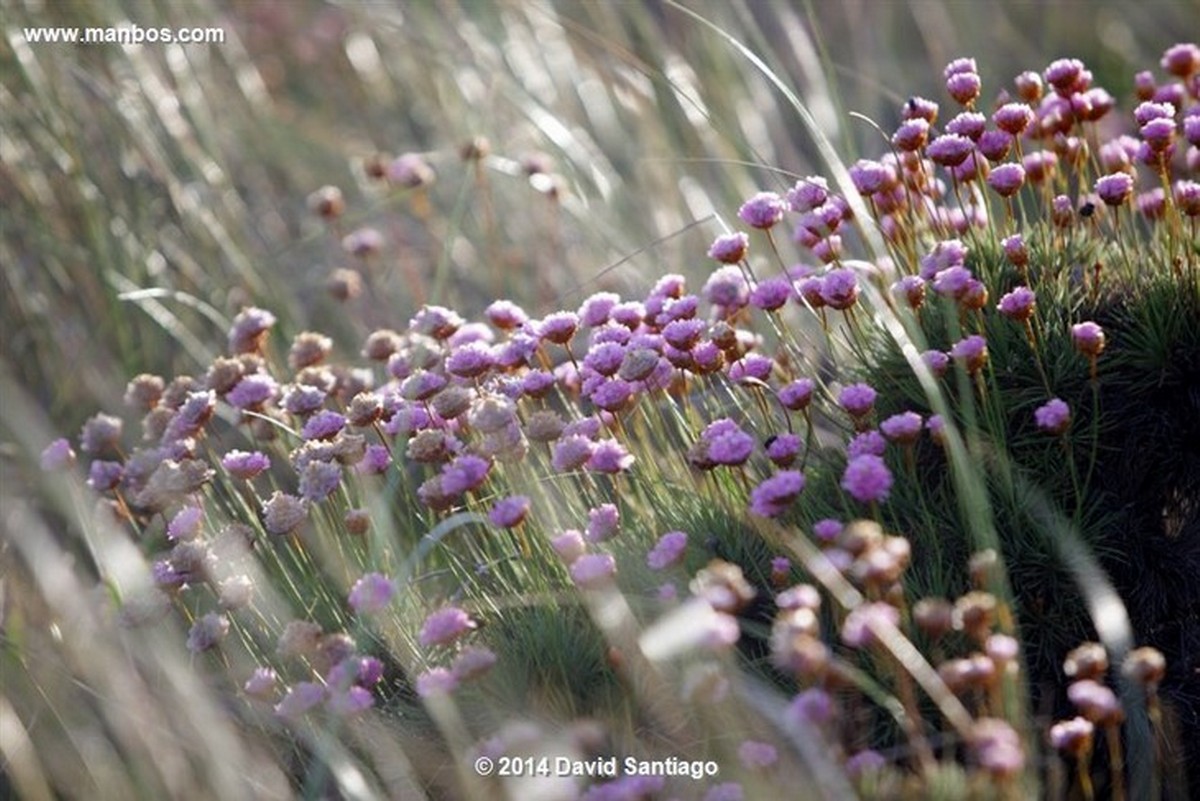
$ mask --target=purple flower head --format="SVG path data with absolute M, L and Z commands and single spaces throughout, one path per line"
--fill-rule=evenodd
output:
M 1006 132 L 998 130 L 988 130 L 981 135 L 976 144 L 980 154 L 990 162 L 996 163 L 1004 160 L 1012 148 L 1014 138 Z
M 435 667 L 419 675 L 416 682 L 416 690 L 419 697 L 424 698 L 447 696 L 453 693 L 458 687 L 459 679 L 451 670 L 441 667 Z
M 591 456 L 587 463 L 588 469 L 594 472 L 609 474 L 614 474 L 626 471 L 634 464 L 635 457 L 631 454 L 617 441 L 613 439 L 607 439 L 596 443 Z
M 869 415 L 873 409 L 877 394 L 873 388 L 863 382 L 844 387 L 839 394 L 838 402 L 846 411 L 854 417 L 859 418 Z
M 790 466 L 794 461 L 800 450 L 802 441 L 798 435 L 790 433 L 783 433 L 769 438 L 765 447 L 768 458 L 777 466 L 784 467 Z
M 287 386 L 282 399 L 284 409 L 290 414 L 301 416 L 310 414 L 321 408 L 326 398 L 326 391 L 320 387 L 303 384 L 293 384 Z M 237 386 L 241 386 L 247 379 L 243 379 Z
M 552 467 L 559 472 L 568 472 L 576 470 L 584 466 L 592 456 L 595 446 L 591 439 L 580 435 L 565 435 L 555 443 L 552 458 Z
M 242 309 L 235 318 L 228 333 L 229 350 L 235 354 L 256 352 L 260 349 L 268 331 L 276 324 L 276 317 L 268 311 L 253 307 L 248 307 Z
M 742 272 L 738 267 L 730 265 L 716 270 L 709 276 L 702 290 L 703 295 L 711 304 L 724 310 L 728 313 L 744 307 L 748 302 L 750 294 L 750 289 Z
M 567 311 L 561 311 L 549 315 L 542 320 L 537 329 L 538 336 L 547 341 L 561 345 L 568 343 L 573 337 L 579 326 L 579 317 L 575 313 Z
M 946 90 L 955 101 L 963 105 L 970 105 L 979 97 L 981 89 L 981 80 L 978 74 L 971 72 L 958 72 L 946 78 Z
M 951 347 L 950 356 L 963 362 L 969 372 L 973 373 L 979 370 L 986 362 L 988 354 L 986 341 L 984 337 L 979 335 L 971 335 L 956 343 Z
M 274 691 L 278 678 L 276 673 L 273 669 L 265 667 L 257 667 L 243 687 L 243 691 L 252 697 L 263 698 L 269 697 Z
M 620 301 L 619 295 L 611 292 L 599 292 L 586 299 L 581 305 L 577 313 L 583 325 L 595 328 L 608 322 L 611 312 Z
M 492 465 L 488 460 L 473 454 L 463 454 L 452 461 L 441 473 L 442 490 L 448 495 L 455 496 L 475 490 L 485 482 Z
M 582 588 L 596 588 L 608 585 L 617 571 L 614 557 L 609 554 L 585 554 L 578 557 L 570 566 L 569 571 L 572 579 L 576 585 Z
M 1095 188 L 1096 193 L 1105 204 L 1111 206 L 1119 206 L 1125 203 L 1132 195 L 1134 183 L 1132 176 L 1124 172 L 1117 172 L 1100 178 L 1096 181 Z
M 662 570 L 679 562 L 682 558 L 687 546 L 688 537 L 686 533 L 681 531 L 673 531 L 665 534 L 660 538 L 654 547 L 647 555 L 647 566 L 653 570 Z
M 1012 163 L 1007 163 L 994 168 L 989 174 L 986 180 L 989 186 L 1001 196 L 1006 198 L 1015 195 L 1023 186 L 1025 179 L 1025 171 L 1023 165 Z
M 1026 286 L 1018 286 L 1003 296 L 997 307 L 998 311 L 1007 318 L 1020 322 L 1027 320 L 1032 316 L 1036 303 L 1035 293 Z
M 616 413 L 627 406 L 630 400 L 634 397 L 635 389 L 633 385 L 619 378 L 613 378 L 604 381 L 594 388 L 589 397 L 592 402 L 599 408 L 605 411 Z
M 753 450 L 754 440 L 750 435 L 739 429 L 723 432 L 707 439 L 708 451 L 708 457 L 713 462 L 720 465 L 737 466 L 744 464 L 749 458 Z
M 1155 119 L 1164 119 L 1173 120 L 1176 110 L 1172 104 L 1147 101 L 1140 104 L 1134 111 L 1134 119 L 1139 127 L 1143 126 Z
M 333 714 L 343 717 L 347 717 L 356 714 L 372 707 L 374 703 L 374 699 L 369 690 L 363 687 L 355 685 L 344 690 L 331 693 L 327 701 L 327 709 Z
M 836 705 L 833 698 L 829 693 L 822 689 L 814 687 L 801 692 L 792 701 L 785 712 L 785 716 L 788 720 L 806 727 L 815 726 L 825 726 L 832 722 L 836 713 Z
M 485 343 L 476 341 L 457 347 L 446 359 L 446 371 L 457 377 L 472 379 L 483 375 L 493 366 L 494 360 L 491 347 Z
M 774 311 L 784 306 L 793 294 L 792 284 L 790 280 L 782 277 L 774 277 L 761 282 L 751 291 L 750 302 L 754 307 L 767 311 Z
M 589 511 L 589 521 L 585 531 L 587 542 L 598 543 L 606 541 L 616 535 L 619 527 L 619 511 L 617 507 L 609 502 Z
M 857 300 L 859 292 L 857 277 L 851 268 L 839 268 L 830 271 L 822 279 L 820 287 L 820 295 L 825 304 L 837 310 L 845 310 L 854 305 Z
M 438 340 L 445 340 L 455 333 L 463 324 L 464 320 L 454 311 L 445 307 L 428 305 L 422 307 L 409 322 L 409 328 L 412 332 L 422 334 Z
M 786 385 L 780 389 L 777 396 L 781 404 L 790 411 L 800 411 L 806 408 L 811 401 L 815 386 L 811 379 L 801 378 Z
M 230 627 L 230 621 L 223 615 L 214 612 L 210 612 L 196 620 L 189 631 L 186 646 L 191 653 L 199 653 L 217 646 L 227 635 Z
M 1072 339 L 1075 349 L 1081 353 L 1090 357 L 1098 356 L 1105 348 L 1106 344 L 1104 331 L 1099 325 L 1091 321 L 1072 325 L 1071 332 Z
M 364 575 L 354 583 L 348 597 L 348 603 L 354 611 L 360 614 L 369 614 L 379 612 L 389 605 L 396 591 L 394 582 L 381 573 L 373 572 Z
M 1034 112 L 1027 103 L 1011 102 L 1002 106 L 993 113 L 993 121 L 999 129 L 1013 136 L 1021 136 L 1035 119 Z
M 330 410 L 323 410 L 313 415 L 305 424 L 301 432 L 302 438 L 306 440 L 328 440 L 333 438 L 345 428 L 346 420 L 344 416 Z
M 468 632 L 477 628 L 476 622 L 463 610 L 454 606 L 448 606 L 431 613 L 425 620 L 418 635 L 418 643 L 425 648 L 448 645 Z
M 878 431 L 869 430 L 856 435 L 847 445 L 846 450 L 847 458 L 851 460 L 863 454 L 869 454 L 881 457 L 886 449 L 886 440 Z
M 963 136 L 977 142 L 985 130 L 987 120 L 984 115 L 976 112 L 965 111 L 959 113 L 946 124 L 945 130 L 949 133 Z
M 583 536 L 578 530 L 571 529 L 562 532 L 558 536 L 551 538 L 550 543 L 552 548 L 566 564 L 570 565 L 587 552 L 587 546 Z
M 900 124 L 892 136 L 892 143 L 899 151 L 908 153 L 917 151 L 924 146 L 928 138 L 930 126 L 929 122 L 922 118 L 913 118 L 905 121 Z
M 894 627 L 899 624 L 900 616 L 899 611 L 892 605 L 880 602 L 862 604 L 855 608 L 847 615 L 841 630 L 841 638 L 844 643 L 852 648 L 867 648 L 879 642 L 875 631 L 880 628 Z
M 939 378 L 945 375 L 949 365 L 950 358 L 946 353 L 936 350 L 929 350 L 921 354 L 921 357 L 934 376 Z
M 90 488 L 97 492 L 103 492 L 113 489 L 120 484 L 125 470 L 120 462 L 101 460 L 94 460 L 89 467 L 89 476 L 86 482 Z
M 966 57 L 960 57 L 952 60 L 944 67 L 943 73 L 943 77 L 947 79 L 957 74 L 968 73 L 978 73 L 977 63 L 974 58 Z
M 938 115 L 939 107 L 936 102 L 922 97 L 913 96 L 906 101 L 901 111 L 901 116 L 903 120 L 922 119 L 931 125 L 935 123 Z
M 1195 113 L 1190 113 L 1183 121 L 1184 136 L 1188 143 L 1194 147 L 1200 148 L 1200 112 Z M 1196 106 L 1192 109 L 1200 108 L 1200 106 Z
M 675 348 L 686 351 L 691 349 L 699 340 L 707 328 L 707 324 L 700 319 L 679 319 L 668 323 L 662 330 L 662 337 L 665 342 Z
M 749 243 L 748 236 L 742 231 L 718 236 L 708 250 L 708 256 L 713 259 L 724 264 L 735 265 L 744 259 L 748 251 Z
M 75 463 L 76 455 L 68 440 L 64 438 L 59 438 L 47 445 L 40 455 L 40 466 L 43 471 L 59 471 L 67 469 Z
M 355 467 L 356 471 L 363 474 L 381 474 L 386 472 L 390 465 L 392 460 L 387 448 L 382 445 L 367 445 L 363 459 Z
M 1200 71 L 1200 47 L 1193 43 L 1181 43 L 1169 47 L 1164 53 L 1160 62 L 1161 67 L 1167 72 L 1185 80 Z
M 1002 248 L 1006 256 L 1010 262 L 1019 267 L 1028 263 L 1029 254 L 1023 238 L 1020 234 L 1014 234 L 1002 240 Z
M 1026 171 L 1027 180 L 1035 184 L 1039 184 L 1051 177 L 1056 172 L 1059 160 L 1057 155 L 1051 151 L 1042 150 L 1026 154 L 1023 159 L 1022 164 Z
M 738 211 L 738 216 L 743 222 L 752 227 L 762 229 L 769 229 L 779 222 L 787 208 L 785 202 L 778 194 L 771 192 L 760 192 L 745 202 Z
M 322 684 L 315 682 L 301 682 L 292 687 L 274 709 L 276 716 L 286 720 L 295 720 L 311 709 L 320 704 L 325 698 L 325 689 Z
M 498 661 L 497 655 L 489 648 L 482 646 L 468 646 L 460 651 L 451 665 L 451 671 L 459 681 L 467 681 L 478 677 L 489 671 Z
M 1173 186 L 1173 198 L 1177 207 L 1181 213 L 1188 217 L 1194 218 L 1200 215 L 1200 182 L 1188 180 L 1179 180 Z M 1197 160 L 1200 161 L 1200 149 L 1193 148 L 1197 153 Z M 1200 117 L 1195 118 L 1200 122 Z
M 390 181 L 403 187 L 414 189 L 432 184 L 436 178 L 435 173 L 424 157 L 416 153 L 406 153 L 400 155 L 387 164 L 385 171 L 385 177 Z
M 1039 428 L 1050 434 L 1061 434 L 1069 427 L 1071 417 L 1069 407 L 1062 399 L 1054 398 L 1034 411 L 1035 421 Z
M 485 311 L 485 315 L 494 326 L 501 330 L 514 330 L 519 328 L 529 320 L 528 314 L 519 306 L 508 300 L 497 300 L 490 304 Z
M 342 474 L 340 466 L 335 462 L 314 459 L 306 463 L 300 471 L 298 489 L 300 497 L 312 503 L 317 503 L 324 500 L 337 489 L 341 482 Z
M 729 366 L 728 374 L 729 380 L 740 383 L 748 379 L 753 379 L 764 382 L 769 378 L 774 365 L 773 359 L 758 353 L 749 353 Z
M 920 258 L 920 277 L 926 281 L 932 280 L 938 273 L 955 266 L 961 267 L 964 263 L 968 252 L 967 248 L 959 239 L 939 241 L 931 252 Z
M 739 762 L 748 770 L 755 770 L 769 767 L 778 761 L 778 753 L 776 748 L 769 743 L 750 740 L 745 740 L 740 745 L 738 749 Z
M 789 505 L 797 498 L 804 488 L 806 480 L 802 472 L 789 470 L 778 472 L 758 485 L 751 493 L 750 513 L 763 517 L 777 517 L 784 513 Z
M 267 403 L 275 398 L 278 393 L 278 385 L 272 377 L 264 373 L 254 373 L 241 378 L 227 394 L 225 398 L 228 403 L 236 408 L 244 410 L 259 410 Z
M 829 196 L 828 182 L 823 178 L 815 175 L 800 179 L 787 193 L 787 202 L 792 211 L 803 213 L 807 212 L 824 204 Z
M 944 296 L 957 299 L 961 299 L 967 292 L 973 279 L 973 275 L 970 270 L 962 266 L 953 266 L 939 272 L 934 276 L 933 285 L 935 291 Z
M 890 441 L 906 444 L 915 442 L 923 429 L 924 421 L 920 415 L 912 411 L 908 411 L 887 418 L 880 425 L 880 430 Z
M 167 527 L 167 538 L 172 541 L 192 540 L 199 534 L 203 519 L 203 509 L 196 506 L 185 506 L 172 518 Z
M 841 533 L 843 529 L 843 525 L 839 520 L 826 518 L 818 521 L 813 525 L 813 532 L 816 537 L 823 542 L 833 542 Z
M 865 196 L 869 196 L 881 190 L 889 180 L 889 173 L 887 167 L 879 161 L 861 159 L 849 168 L 849 175 L 856 189 Z
M 1069 58 L 1064 58 L 1053 61 L 1044 72 L 1043 76 L 1047 84 L 1051 85 L 1058 92 L 1064 96 L 1069 96 L 1076 86 L 1084 71 L 1084 64 L 1077 59 Z
M 1014 776 L 1023 769 L 1025 762 L 1025 755 L 1019 734 L 1005 721 L 993 718 L 982 718 L 976 721 L 970 733 L 971 754 L 980 767 L 997 778 L 1006 778 Z
M 80 448 L 84 453 L 93 454 L 99 454 L 107 449 L 116 447 L 119 443 L 123 428 L 123 423 L 120 418 L 102 413 L 98 413 L 86 421 L 81 430 L 80 437 Z
M 517 495 L 504 498 L 495 503 L 488 515 L 490 522 L 498 527 L 510 528 L 520 525 L 526 517 L 529 511 L 531 503 L 529 497 Z
M 885 501 L 888 497 L 893 481 L 892 474 L 880 456 L 865 453 L 850 460 L 843 475 L 841 486 L 856 499 L 864 503 Z

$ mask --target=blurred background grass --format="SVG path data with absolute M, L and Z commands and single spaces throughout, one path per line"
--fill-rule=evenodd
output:
M 699 255 L 719 226 L 708 214 L 727 215 L 750 192 L 822 169 L 801 127 L 759 74 L 714 35 L 668 3 L 411 2 L 397 5 L 305 2 L 7 2 L 0 56 L 0 254 L 4 285 L 0 322 L 5 368 L 61 431 L 71 433 L 96 406 L 115 407 L 127 377 L 142 370 L 169 374 L 202 370 L 229 317 L 244 303 L 263 304 L 282 316 L 286 333 L 319 326 L 352 352 L 371 325 L 400 325 L 431 291 L 475 314 L 494 295 L 509 295 L 539 314 L 578 303 L 580 287 L 642 288 L 664 271 L 700 274 L 707 266 Z M 989 98 L 1019 73 L 1067 55 L 1082 58 L 1116 97 L 1128 99 L 1135 70 L 1147 68 L 1200 14 L 1193 2 L 1023 2 L 919 2 L 684 3 L 748 45 L 795 85 L 846 159 L 880 152 L 878 133 L 842 112 L 859 111 L 887 128 L 907 95 L 941 96 L 940 67 L 957 55 L 977 58 Z M 323 290 L 331 270 L 354 262 L 306 209 L 305 196 L 325 183 L 342 187 L 349 204 L 343 232 L 368 224 L 383 231 L 387 245 L 370 272 L 369 293 L 355 304 L 337 305 Z M 149 27 L 221 27 L 224 45 L 139 47 L 26 44 L 23 26 L 100 26 L 126 23 Z M 421 221 L 404 193 L 387 192 L 363 178 L 365 159 L 410 151 L 424 153 L 439 174 L 429 197 L 445 231 Z M 531 188 L 516 160 L 537 150 L 551 156 L 565 190 L 556 201 Z M 482 187 L 458 155 L 461 144 L 481 135 L 492 144 Z M 167 292 L 130 301 L 121 295 L 147 287 Z

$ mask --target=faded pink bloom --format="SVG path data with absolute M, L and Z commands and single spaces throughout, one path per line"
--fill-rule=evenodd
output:
M 395 583 L 382 574 L 377 572 L 364 574 L 353 586 L 348 597 L 348 604 L 359 614 L 369 614 L 378 612 L 387 607 L 394 595 L 396 590 Z
M 610 554 L 586 554 L 581 556 L 572 563 L 569 569 L 573 581 L 581 588 L 592 589 L 609 585 L 616 571 L 615 559 Z
M 647 565 L 654 570 L 662 570 L 676 563 L 682 559 L 687 546 L 687 533 L 680 531 L 672 531 L 663 535 L 649 553 L 647 557 Z
M 448 645 L 469 631 L 473 630 L 478 626 L 465 611 L 455 606 L 447 606 L 430 614 L 424 622 L 418 636 L 418 641 L 421 646 L 426 648 L 437 646 Z

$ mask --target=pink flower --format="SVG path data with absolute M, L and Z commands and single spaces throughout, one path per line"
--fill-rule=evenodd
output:
M 866 648 L 878 642 L 876 632 L 876 628 L 899 625 L 900 613 L 895 607 L 882 602 L 860 604 L 847 615 L 841 630 L 841 639 L 847 645 L 853 648 Z
M 491 669 L 498 661 L 497 656 L 491 649 L 481 646 L 468 646 L 462 650 L 454 660 L 451 666 L 451 671 L 459 681 L 466 681 L 479 677 Z
M 616 571 L 615 559 L 610 554 L 585 554 L 574 561 L 568 569 L 573 580 L 579 587 L 591 589 L 605 586 L 610 582 Z
M 871 454 L 864 454 L 851 459 L 842 478 L 841 486 L 855 498 L 861 502 L 876 502 L 886 500 L 893 483 L 892 475 L 881 457 Z
M 1119 206 L 1125 203 L 1132 196 L 1134 185 L 1133 177 L 1125 172 L 1117 172 L 1112 174 L 1103 176 L 1096 181 L 1095 188 L 1096 193 L 1104 203 L 1110 206 Z
M 75 463 L 76 455 L 68 440 L 64 438 L 59 438 L 50 443 L 42 452 L 40 458 L 41 469 L 45 471 L 56 471 L 65 470 Z
M 348 602 L 355 612 L 362 614 L 368 614 L 378 612 L 387 607 L 395 593 L 396 588 L 393 582 L 381 573 L 373 572 L 364 575 L 353 585 L 348 597 Z
M 198 619 L 190 629 L 186 645 L 189 651 L 197 653 L 213 648 L 227 636 L 230 626 L 229 618 L 214 612 L 210 612 Z
M 270 467 L 270 460 L 266 455 L 259 452 L 245 452 L 238 450 L 234 450 L 227 453 L 222 459 L 221 464 L 224 469 L 237 479 L 248 480 L 258 475 Z
M 597 543 L 610 539 L 617 533 L 619 525 L 619 511 L 617 507 L 609 502 L 589 511 L 589 520 L 585 533 L 588 542 Z
M 831 542 L 837 538 L 841 533 L 843 529 L 843 525 L 839 520 L 826 518 L 818 521 L 813 526 L 813 532 L 816 537 L 823 542 Z
M 654 570 L 662 570 L 676 563 L 682 559 L 687 545 L 687 533 L 680 531 L 673 531 L 663 535 L 649 553 L 647 557 L 647 565 Z
M 455 606 L 447 606 L 430 614 L 424 622 L 418 636 L 418 641 L 421 646 L 426 648 L 437 646 L 448 645 L 469 631 L 473 630 L 478 626 L 465 611 Z
M 877 393 L 869 385 L 862 383 L 846 386 L 839 394 L 839 403 L 848 413 L 857 418 L 864 417 L 870 414 L 873 408 Z
M 169 540 L 176 541 L 194 539 L 199 533 L 203 518 L 203 510 L 195 506 L 184 506 L 171 520 L 167 528 L 167 536 Z
M 823 277 L 820 287 L 820 294 L 823 301 L 832 308 L 839 310 L 846 310 L 855 304 L 859 293 L 857 278 L 853 271 L 847 268 L 833 269 Z
M 247 695 L 260 698 L 268 697 L 273 692 L 277 682 L 277 674 L 272 668 L 258 667 L 244 685 L 243 690 Z
M 746 224 L 758 229 L 769 229 L 781 220 L 786 208 L 784 201 L 778 194 L 771 192 L 760 192 L 743 204 L 738 211 L 739 218 Z
M 1018 286 L 1003 296 L 997 307 L 998 311 L 1007 318 L 1020 322 L 1027 320 L 1032 316 L 1036 302 L 1035 293 L 1026 286 Z
M 1105 348 L 1106 343 L 1103 328 L 1094 322 L 1088 321 L 1071 326 L 1071 333 L 1074 346 L 1081 353 L 1090 357 L 1098 356 Z
M 276 715 L 287 720 L 293 720 L 298 718 L 306 712 L 321 703 L 325 697 L 325 687 L 317 682 L 301 682 L 292 687 L 274 709 Z
M 496 300 L 487 307 L 485 315 L 494 326 L 502 330 L 513 330 L 519 328 L 529 319 L 527 313 L 513 302 L 506 300 Z
M 736 264 L 744 259 L 748 250 L 749 240 L 747 235 L 743 231 L 719 236 L 715 239 L 708 251 L 708 257 L 725 264 Z
M 595 472 L 610 474 L 614 474 L 626 471 L 634 464 L 635 457 L 631 454 L 617 441 L 613 439 L 607 439 L 596 443 L 587 464 L 588 469 Z
M 435 667 L 419 675 L 416 681 L 416 690 L 419 697 L 426 698 L 451 695 L 459 684 L 459 679 L 451 670 L 440 667 Z
M 1023 186 L 1025 179 L 1025 171 L 1022 165 L 1012 163 L 1007 163 L 994 168 L 989 174 L 986 180 L 989 186 L 1001 196 L 1006 198 L 1015 195 Z
M 805 480 L 803 473 L 796 471 L 780 471 L 758 485 L 751 493 L 750 512 L 761 517 L 777 517 L 785 512 L 790 504 L 797 498 L 804 488 Z
M 778 393 L 779 402 L 786 408 L 792 411 L 800 411 L 806 408 L 810 403 L 815 386 L 814 382 L 810 379 L 802 378 L 794 381 L 781 388 Z
M 551 539 L 550 544 L 553 549 L 569 566 L 586 553 L 586 545 L 582 534 L 577 530 L 572 529 L 563 532 L 559 535 Z
M 592 295 L 584 301 L 577 313 L 582 323 L 590 327 L 596 327 L 601 326 L 608 322 L 611 312 L 620 302 L 620 296 L 611 292 L 601 292 Z
M 568 343 L 574 335 L 579 325 L 579 317 L 573 312 L 564 311 L 551 314 L 544 318 L 538 327 L 538 335 L 543 339 L 556 344 L 562 345 Z
M 970 335 L 952 346 L 950 354 L 953 358 L 958 359 L 964 363 L 968 372 L 973 373 L 981 369 L 987 360 L 988 353 L 985 337 L 978 335 Z
M 880 425 L 880 429 L 885 436 L 892 441 L 906 444 L 915 442 L 921 433 L 923 426 L 923 421 L 920 415 L 914 412 L 910 411 L 895 415 L 884 420 Z
M 1069 407 L 1062 399 L 1054 398 L 1034 411 L 1035 420 L 1039 428 L 1051 434 L 1061 434 L 1069 427 L 1071 417 Z
M 332 439 L 345 427 L 346 421 L 345 416 L 330 410 L 322 410 L 309 418 L 301 432 L 302 437 L 306 440 L 325 440 Z
M 765 742 L 747 740 L 742 742 L 738 749 L 739 759 L 743 766 L 751 770 L 769 767 L 778 761 L 778 752 L 774 746 Z
M 530 499 L 526 496 L 511 496 L 497 501 L 489 513 L 489 520 L 495 525 L 506 528 L 512 528 L 523 522 L 530 509 Z

